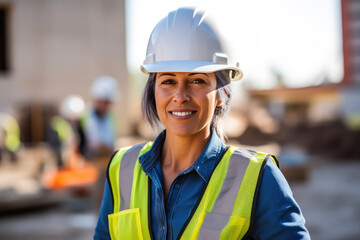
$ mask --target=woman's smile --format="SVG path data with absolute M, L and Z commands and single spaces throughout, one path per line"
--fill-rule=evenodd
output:
M 187 119 L 193 117 L 196 113 L 197 111 L 186 110 L 186 109 L 184 110 L 173 110 L 168 112 L 175 118 L 178 119 Z

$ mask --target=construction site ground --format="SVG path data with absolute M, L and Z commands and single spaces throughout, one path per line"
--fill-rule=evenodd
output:
M 301 208 L 306 219 L 306 224 L 313 240 L 355 240 L 360 239 L 360 160 L 328 159 L 316 157 L 309 164 L 309 173 L 306 181 L 290 181 L 294 195 Z M 92 200 L 88 197 L 71 198 L 67 196 L 57 197 L 52 196 L 48 202 L 32 206 L 30 209 L 6 211 L 0 214 L 0 239 L 13 240 L 37 240 L 41 239 L 52 240 L 69 239 L 84 240 L 92 239 L 98 211 L 92 207 Z M 3 162 L 0 166 L 0 181 L 2 189 L 0 189 L 0 197 L 6 193 L 8 187 L 17 179 L 26 176 L 26 172 L 29 166 L 20 164 L 16 168 L 12 168 Z M 24 184 L 23 189 L 31 188 L 31 183 Z

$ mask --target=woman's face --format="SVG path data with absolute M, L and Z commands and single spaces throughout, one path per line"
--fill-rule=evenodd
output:
M 163 72 L 156 74 L 155 87 L 155 97 L 157 112 L 160 119 L 164 125 L 168 133 L 180 136 L 191 136 L 200 132 L 205 131 L 210 132 L 210 124 L 216 106 L 220 106 L 221 104 L 217 97 L 216 90 L 216 78 L 214 73 L 183 73 Z

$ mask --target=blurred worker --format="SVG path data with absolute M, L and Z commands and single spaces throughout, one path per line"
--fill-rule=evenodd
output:
M 91 93 L 93 100 L 93 106 L 85 117 L 84 122 L 85 133 L 87 141 L 86 156 L 93 159 L 103 158 L 104 156 L 108 161 L 108 157 L 113 153 L 116 132 L 114 116 L 111 114 L 110 109 L 113 102 L 117 96 L 117 83 L 115 79 L 109 76 L 101 76 L 96 79 L 91 88 Z
M 64 99 L 61 104 L 60 109 L 60 115 L 52 118 L 50 123 L 51 127 L 50 143 L 55 150 L 57 154 L 58 160 L 58 166 L 68 165 L 74 165 L 77 160 L 83 155 L 85 143 L 85 135 L 83 130 L 81 126 L 81 119 L 84 114 L 85 110 L 85 102 L 80 96 L 76 95 L 71 95 Z
M 114 150 L 114 145 L 116 133 L 115 123 L 115 119 L 110 110 L 112 105 L 118 94 L 116 81 L 113 77 L 107 76 L 100 76 L 94 82 L 91 89 L 91 93 L 93 100 L 93 105 L 89 112 L 84 119 L 84 126 L 87 143 L 86 152 L 86 156 L 96 165 L 99 172 L 99 177 L 93 189 L 93 199 L 94 209 L 98 209 L 101 203 L 101 198 L 106 177 L 106 168 L 110 157 Z
M 10 155 L 10 159 L 14 162 L 16 161 L 16 151 L 19 149 L 20 145 L 20 129 L 18 124 L 16 120 L 11 115 L 4 113 L 0 113 L 0 164 L 3 158 L 4 154 L 4 153 L 8 153 Z
M 82 122 L 85 110 L 85 102 L 80 96 L 75 95 L 69 96 L 62 101 L 60 108 L 60 116 L 53 117 L 51 121 L 51 126 L 53 130 L 53 137 L 51 140 L 52 145 L 58 153 L 58 169 L 51 169 L 45 172 L 42 178 L 42 181 L 45 187 L 49 189 L 57 189 L 70 188 L 77 195 L 83 196 L 91 193 L 91 188 L 98 178 L 98 171 L 94 164 L 85 161 L 84 154 L 85 150 L 84 146 L 86 141 Z M 57 148 L 58 144 L 61 147 Z

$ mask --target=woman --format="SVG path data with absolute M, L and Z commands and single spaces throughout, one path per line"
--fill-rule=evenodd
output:
M 304 225 L 304 219 L 287 183 L 277 166 L 277 160 L 269 155 L 225 145 L 219 122 L 228 110 L 231 97 L 230 81 L 239 79 L 243 76 L 238 66 L 231 66 L 221 44 L 218 34 L 204 13 L 192 8 L 182 8 L 172 12 L 157 24 L 150 38 L 142 71 L 150 74 L 143 96 L 142 105 L 145 118 L 154 126 L 161 122 L 165 128 L 155 141 L 121 149 L 114 154 L 108 168 L 108 179 L 94 239 L 154 239 L 308 239 L 309 235 Z

